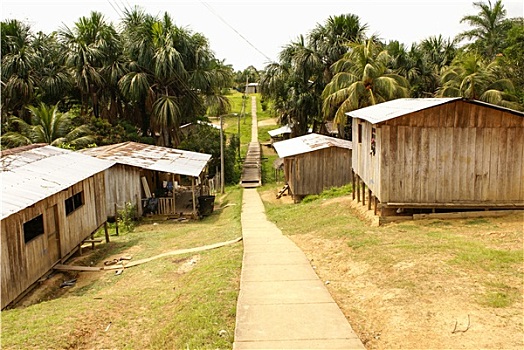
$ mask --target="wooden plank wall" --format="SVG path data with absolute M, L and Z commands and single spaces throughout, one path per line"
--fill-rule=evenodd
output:
M 330 147 L 325 149 L 315 151 L 294 156 L 294 162 L 293 171 L 289 172 L 295 176 L 287 181 L 292 184 L 291 190 L 294 195 L 303 196 L 311 194 L 318 194 L 329 188 L 342 186 L 351 182 L 351 150 L 337 147 Z
M 381 128 L 376 128 L 376 144 L 375 155 L 371 155 L 371 144 L 372 124 L 358 119 L 353 118 L 352 123 L 352 138 L 353 148 L 352 167 L 356 174 L 362 179 L 377 198 L 380 198 L 381 185 L 380 180 L 381 168 L 387 167 L 389 162 L 399 162 L 403 155 L 397 153 L 396 144 L 393 144 L 393 149 L 389 149 L 390 143 L 379 142 L 379 140 L 390 138 L 389 131 Z M 358 126 L 359 122 L 362 126 L 362 142 L 358 143 Z M 388 154 L 392 157 L 383 157 L 383 154 Z
M 49 210 L 53 210 L 53 206 L 57 205 L 57 222 L 60 239 L 60 257 L 65 256 L 74 249 L 95 230 L 102 225 L 106 218 L 105 211 L 99 208 L 105 208 L 105 197 L 104 174 L 99 173 L 67 189 L 45 199 L 8 217 L 1 221 L 1 307 L 3 308 L 16 298 L 52 268 L 53 264 L 57 262 L 51 257 L 48 236 L 49 226 L 46 219 Z M 41 214 L 44 214 L 44 221 L 45 233 L 26 243 L 24 242 L 23 224 Z M 66 217 L 65 211 L 65 199 L 83 190 L 84 192 L 84 205 Z
M 382 190 L 375 193 L 381 202 L 400 203 L 443 203 L 500 205 L 520 203 L 524 203 L 524 118 L 508 112 L 464 101 L 453 102 L 387 121 L 378 127 L 377 142 L 382 144 L 380 157 L 386 157 L 381 162 L 379 170 L 365 149 L 360 154 L 364 159 L 354 158 L 354 170 L 366 181 L 374 180 L 376 172 L 381 171 L 380 179 Z M 364 136 L 370 123 L 364 122 Z M 360 146 L 354 143 L 354 150 Z
M 84 192 L 84 202 L 85 204 L 67 216 L 60 214 L 61 221 L 60 224 L 64 229 L 64 233 L 61 237 L 61 252 L 70 252 L 91 233 L 101 226 L 106 219 L 105 215 L 96 212 L 97 207 L 95 203 L 99 201 L 100 208 L 106 208 L 105 198 L 106 192 L 98 192 L 103 189 L 95 185 L 98 182 L 104 182 L 104 173 L 102 172 L 91 177 L 69 188 L 65 193 L 67 198 L 83 190 Z M 65 212 L 60 209 L 61 212 Z
M 107 189 L 106 194 L 107 216 L 115 216 L 115 203 L 121 209 L 126 202 L 130 202 L 137 205 L 138 215 L 142 215 L 142 207 L 141 203 L 142 195 L 142 186 L 140 180 L 140 176 L 141 172 L 139 168 L 118 164 L 117 164 L 106 171 L 106 182 Z
M 52 265 L 47 254 L 48 248 L 47 234 L 45 233 L 26 243 L 24 242 L 23 223 L 29 221 L 37 216 L 46 212 L 46 208 L 56 202 L 57 198 L 53 198 L 49 201 L 45 200 L 37 203 L 33 206 L 12 215 L 1 221 L 1 249 L 2 253 L 1 260 L 1 307 L 3 308 L 29 287 L 33 283 L 50 269 Z

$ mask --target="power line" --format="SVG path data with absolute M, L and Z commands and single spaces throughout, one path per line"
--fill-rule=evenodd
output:
M 200 0 L 200 1 L 208 10 L 225 24 L 232 30 L 247 43 L 270 62 L 273 60 L 270 58 L 253 44 L 236 29 L 231 25 L 212 8 L 209 4 L 202 0 Z
M 120 13 L 118 9 L 117 11 L 117 9 L 113 4 L 111 1 L 112 0 L 107 0 L 107 1 L 113 9 L 117 14 L 119 16 L 122 18 L 123 16 L 121 12 Z M 118 5 L 116 3 L 114 4 L 117 5 L 118 8 Z

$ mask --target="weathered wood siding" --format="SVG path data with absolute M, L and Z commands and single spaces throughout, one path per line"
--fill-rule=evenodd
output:
M 382 130 L 371 124 L 362 120 L 353 119 L 352 123 L 352 141 L 353 147 L 352 168 L 360 177 L 372 191 L 374 193 L 380 193 L 381 184 L 380 179 L 381 168 L 380 163 L 386 160 L 382 156 L 382 146 L 380 142 L 378 142 L 382 134 Z M 372 128 L 376 129 L 375 155 L 371 154 L 371 140 Z M 360 143 L 358 136 L 359 124 L 361 125 L 362 137 Z
M 287 183 L 290 185 L 291 193 L 298 196 L 303 196 L 311 194 L 318 194 L 327 189 L 334 187 L 342 186 L 351 182 L 351 150 L 337 147 L 328 148 L 284 158 L 284 171 Z
M 106 216 L 104 210 L 106 207 L 105 196 L 106 196 L 104 180 L 104 173 L 99 173 L 69 188 L 65 193 L 65 199 L 80 191 L 84 192 L 84 204 L 69 215 L 65 216 L 65 208 L 60 211 L 63 219 L 64 234 L 61 238 L 61 250 L 65 255 L 73 250 L 83 240 L 103 224 L 106 220 Z
M 67 255 L 74 249 L 86 238 L 106 221 L 105 209 L 105 189 L 103 173 L 99 173 L 61 192 L 49 197 L 2 220 L 1 225 L 1 305 L 2 309 L 17 297 L 46 273 L 61 258 Z M 43 214 L 44 228 L 44 234 L 38 236 L 26 243 L 24 239 L 23 224 L 41 214 Z M 80 191 L 84 193 L 84 204 L 70 214 L 66 216 L 65 200 Z
M 107 170 L 105 174 L 107 190 L 106 194 L 107 212 L 107 216 L 115 216 L 115 204 L 117 204 L 118 208 L 122 208 L 127 201 L 137 205 L 138 215 L 142 215 L 142 207 L 141 203 L 142 193 L 142 187 L 140 178 L 141 174 L 141 169 L 136 167 L 118 164 L 116 164 Z
M 377 155 L 373 157 L 366 148 L 371 143 L 369 139 L 371 124 L 361 120 L 353 120 L 353 137 L 358 137 L 358 123 L 363 124 L 363 145 L 354 142 L 354 150 L 359 153 L 354 157 L 353 164 L 355 171 L 367 184 L 382 203 L 406 203 L 428 205 L 487 206 L 508 206 L 524 204 L 524 118 L 508 112 L 486 106 L 459 100 L 396 118 L 374 126 L 377 130 Z M 381 184 L 376 186 L 378 178 Z

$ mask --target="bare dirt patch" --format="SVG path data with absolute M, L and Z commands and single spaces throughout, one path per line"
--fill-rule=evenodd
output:
M 293 199 L 291 195 L 289 195 L 286 191 L 286 194 L 277 199 L 276 197 L 278 193 L 278 191 L 265 191 L 263 192 L 259 192 L 261 197 L 264 202 L 268 202 L 274 204 L 288 204 L 293 203 Z M 283 188 L 284 184 L 282 184 Z
M 264 120 L 258 121 L 258 126 L 262 127 L 265 126 L 270 126 L 275 125 L 275 127 L 278 123 L 276 118 L 269 118 Z
M 520 349 L 524 348 L 522 265 L 500 263 L 501 267 L 484 268 L 468 261 L 453 263 L 453 259 L 459 259 L 448 246 L 454 238 L 487 249 L 493 249 L 494 254 L 509 252 L 522 252 L 523 242 L 522 215 L 508 218 L 414 222 L 392 224 L 379 228 L 364 227 L 355 231 L 355 235 L 361 235 L 361 247 L 344 236 L 337 238 L 327 238 L 316 232 L 291 235 L 291 239 L 305 252 L 321 279 L 329 282 L 328 288 L 367 349 L 394 349 L 398 348 L 423 349 Z M 411 239 L 422 232 L 431 235 L 442 235 L 440 246 L 432 248 L 430 243 L 424 243 Z M 514 300 L 500 307 L 486 304 L 486 295 L 509 297 L 513 292 Z M 350 197 L 326 200 L 321 206 L 332 204 L 349 206 Z M 379 246 L 372 246 L 374 238 Z

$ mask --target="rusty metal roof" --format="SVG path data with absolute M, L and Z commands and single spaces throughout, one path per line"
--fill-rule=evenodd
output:
M 333 147 L 352 149 L 352 142 L 345 140 L 323 135 L 313 133 L 298 137 L 274 143 L 273 145 L 280 158 L 283 158 L 300 154 L 307 153 L 326 148 Z
M 207 154 L 145 144 L 133 142 L 125 142 L 123 143 L 80 150 L 82 153 L 96 157 L 109 160 L 121 164 L 128 165 L 150 170 L 176 174 L 196 177 L 200 175 L 206 166 L 212 155 Z
M 345 113 L 350 117 L 363 119 L 373 124 L 376 124 L 408 114 L 453 101 L 463 99 L 460 97 L 456 97 L 454 98 L 405 98 L 397 99 L 366 107 Z
M 67 150 L 45 145 L 35 148 L 14 149 L 3 153 L 0 159 L 1 165 L 1 220 L 69 187 L 112 166 L 114 163 Z

